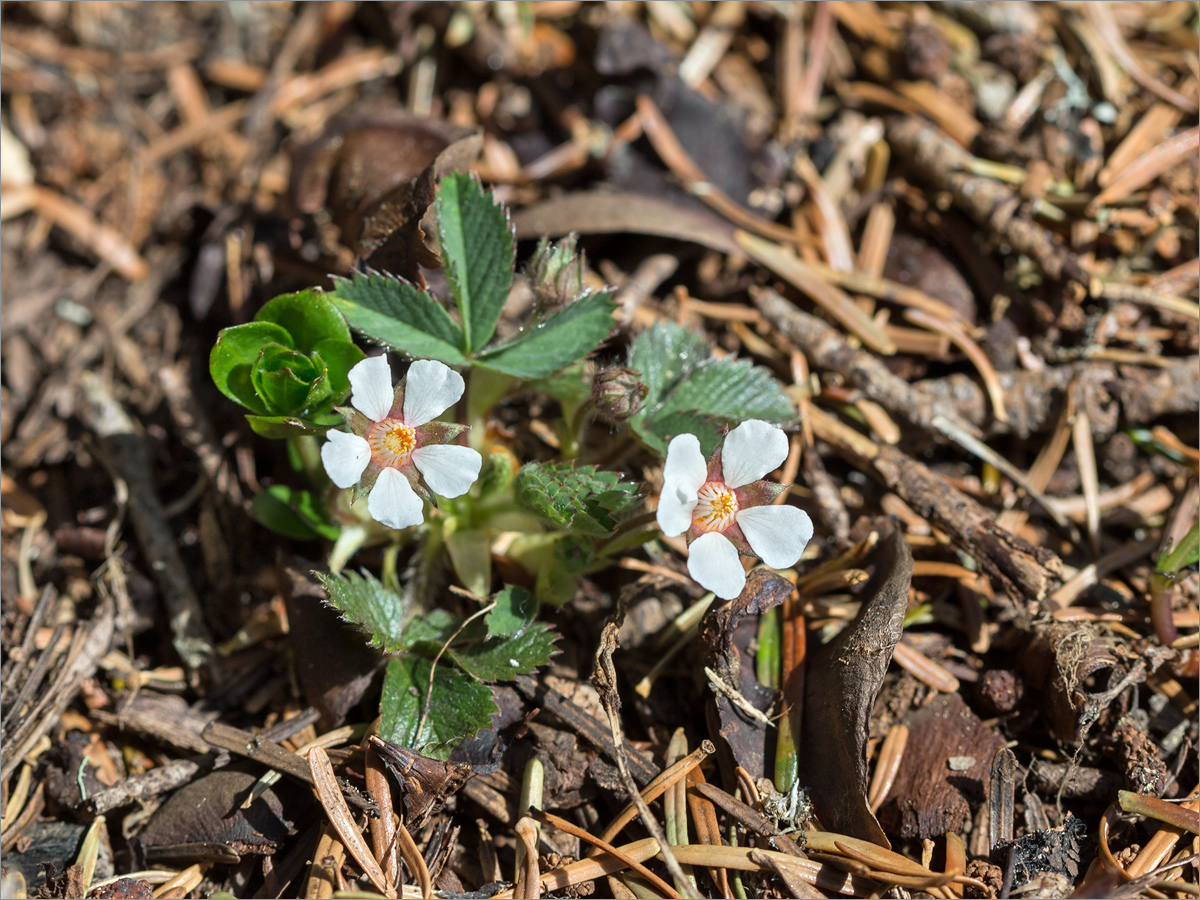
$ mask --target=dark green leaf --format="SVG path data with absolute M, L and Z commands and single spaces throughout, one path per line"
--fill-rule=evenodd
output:
M 496 605 L 485 617 L 488 638 L 492 638 L 513 635 L 532 622 L 537 610 L 537 605 L 528 591 L 521 587 L 505 586 L 494 599 Z
M 256 393 L 252 383 L 251 372 L 264 346 L 273 343 L 286 347 L 292 347 L 292 338 L 285 329 L 272 323 L 254 322 L 225 329 L 221 331 L 210 355 L 210 374 L 219 390 L 228 398 L 257 413 L 264 414 L 268 412 L 266 405 Z
M 795 419 L 795 410 L 776 379 L 765 369 L 744 360 L 712 359 L 695 368 L 665 399 L 653 418 L 676 411 L 691 410 L 734 422 L 757 418 L 780 426 Z
M 323 293 L 315 289 L 279 296 L 267 302 L 255 316 L 255 322 L 273 322 L 284 328 L 292 336 L 292 347 L 306 354 L 311 353 L 321 341 L 330 340 L 351 341 L 351 335 L 345 321 L 334 305 Z
M 608 292 L 598 292 L 584 297 L 537 325 L 527 329 L 512 341 L 479 354 L 479 364 L 519 377 L 533 378 L 546 376 L 584 358 L 606 339 L 614 326 L 612 315 L 614 304 L 610 301 Z
M 340 574 L 315 573 L 325 589 L 329 604 L 339 610 L 345 619 L 366 631 L 371 644 L 387 652 L 398 652 L 406 647 L 403 637 L 406 631 L 405 626 L 412 613 L 411 607 L 400 595 L 388 590 L 369 573 L 360 575 L 349 572 Z
M 461 647 L 453 646 L 448 653 L 466 672 L 486 682 L 514 680 L 519 675 L 528 673 L 549 662 L 557 635 L 546 623 L 534 622 L 516 634 L 503 637 L 491 638 L 480 643 Z
M 638 420 L 633 421 L 634 429 L 640 438 L 652 449 L 665 456 L 667 445 L 674 436 L 685 433 L 692 433 L 699 439 L 702 453 L 706 458 L 711 455 L 722 442 L 725 430 L 719 420 L 694 411 L 677 411 L 659 415 L 649 422 Z
M 434 358 L 451 365 L 464 365 L 467 361 L 462 350 L 464 340 L 462 332 L 445 309 L 429 295 L 403 280 L 378 273 L 355 273 L 351 279 L 337 279 L 330 298 L 353 328 L 372 340 L 384 343 L 401 352 L 418 357 Z
M 620 475 L 590 466 L 577 467 L 569 463 L 529 463 L 522 467 L 513 481 L 518 502 L 526 508 L 541 515 L 553 525 L 581 534 L 601 537 L 611 533 L 619 515 L 638 504 L 637 486 L 620 480 Z
M 379 735 L 398 745 L 415 749 L 432 758 L 445 759 L 459 743 L 492 724 L 491 716 L 497 709 L 489 688 L 453 666 L 439 664 L 435 670 L 428 659 L 406 657 L 392 660 L 389 664 L 383 686 Z M 423 726 L 418 734 L 431 678 L 431 668 L 433 688 Z
M 290 490 L 283 485 L 274 485 L 256 496 L 252 504 L 252 515 L 258 523 L 278 534 L 297 540 L 310 540 L 317 539 L 319 535 L 291 506 L 287 501 Z
M 484 191 L 478 180 L 466 173 L 452 173 L 444 177 L 440 185 L 436 202 L 441 253 L 447 277 L 462 317 L 466 353 L 473 353 L 482 348 L 492 336 L 512 283 L 515 252 L 515 242 L 506 210 Z
M 444 609 L 433 609 L 424 613 L 413 616 L 405 627 L 400 642 L 400 648 L 408 650 L 413 650 L 431 656 L 436 655 L 443 645 L 453 637 L 461 622 L 459 618 Z

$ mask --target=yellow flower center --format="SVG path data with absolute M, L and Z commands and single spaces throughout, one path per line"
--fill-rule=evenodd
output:
M 373 425 L 368 433 L 367 438 L 374 461 L 381 466 L 397 468 L 403 465 L 408 459 L 416 445 L 416 436 L 414 430 L 396 418 L 387 418 Z
M 734 493 L 721 482 L 706 482 L 698 492 L 699 501 L 693 512 L 693 524 L 703 532 L 722 532 L 732 525 L 738 511 L 738 504 Z

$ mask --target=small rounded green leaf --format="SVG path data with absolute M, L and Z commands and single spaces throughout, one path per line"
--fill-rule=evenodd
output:
M 340 529 L 329 521 L 323 506 L 310 491 L 292 489 L 285 485 L 272 485 L 254 498 L 252 512 L 255 520 L 276 533 L 299 540 L 309 540 L 321 537 L 336 539 Z
M 350 385 L 347 372 L 355 365 L 365 358 L 365 354 L 351 342 L 339 339 L 326 339 L 317 343 L 312 353 L 313 357 L 321 360 L 326 367 L 331 391 L 335 403 L 339 403 L 350 393 Z
M 267 345 L 262 351 L 251 372 L 251 381 L 256 392 L 266 405 L 268 412 L 285 415 L 302 412 L 315 380 L 323 371 L 319 371 L 313 361 L 303 354 L 278 345 Z
M 293 339 L 292 346 L 305 353 L 311 353 L 321 341 L 332 339 L 350 342 L 351 334 L 345 320 L 331 301 L 318 290 L 312 289 L 277 297 L 265 304 L 255 317 L 256 322 L 270 322 L 278 324 L 288 331 Z
M 293 346 L 291 336 L 281 326 L 268 322 L 254 322 L 223 329 L 210 355 L 210 374 L 219 390 L 228 398 L 257 413 L 265 413 L 269 410 L 254 389 L 251 373 L 264 345 L 274 343 L 286 348 Z

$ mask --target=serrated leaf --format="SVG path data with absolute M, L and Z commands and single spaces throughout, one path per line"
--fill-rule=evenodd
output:
M 488 638 L 502 637 L 515 634 L 531 622 L 536 614 L 537 605 L 529 592 L 523 588 L 506 585 L 494 598 L 495 606 L 485 617 Z
M 450 365 L 463 365 L 468 361 L 463 353 L 464 336 L 447 311 L 427 293 L 400 279 L 379 273 L 354 273 L 351 279 L 337 279 L 330 298 L 352 327 L 365 336 L 412 356 L 437 359 Z
M 544 377 L 584 358 L 606 339 L 614 326 L 612 313 L 615 306 L 609 298 L 609 292 L 598 292 L 584 297 L 556 313 L 545 321 L 527 329 L 515 339 L 500 346 L 488 349 L 479 354 L 479 363 L 508 374 L 524 378 Z
M 515 257 L 515 241 L 506 210 L 484 191 L 480 182 L 469 174 L 453 173 L 445 176 L 439 187 L 436 205 L 441 254 L 448 281 L 462 317 L 465 353 L 473 353 L 481 349 L 492 336 L 512 283 Z
M 724 429 L 749 419 L 759 419 L 776 424 L 784 424 L 795 419 L 794 409 L 777 380 L 768 371 L 745 360 L 712 359 L 711 349 L 703 337 L 671 323 L 660 323 L 638 335 L 630 350 L 629 365 L 641 373 L 641 379 L 648 389 L 643 408 L 629 421 L 636 433 L 652 448 L 663 454 L 670 438 L 681 433 L 693 433 L 700 439 L 702 452 L 707 456 L 718 447 Z
M 432 669 L 431 661 L 420 657 L 406 657 L 391 660 L 383 683 L 379 736 L 403 747 L 413 748 L 432 758 L 445 760 L 459 743 L 492 724 L 491 716 L 497 710 L 489 688 L 458 669 L 443 663 Z M 433 689 L 421 733 L 417 734 L 430 685 L 431 669 Z
M 224 329 L 220 333 L 210 355 L 210 374 L 216 386 L 226 397 L 256 413 L 263 414 L 268 412 L 266 404 L 256 393 L 252 380 L 252 371 L 265 345 L 273 343 L 286 347 L 292 347 L 292 339 L 289 333 L 279 325 L 267 322 L 253 322 Z
M 371 644 L 387 652 L 396 652 L 406 648 L 407 624 L 412 612 L 411 604 L 399 595 L 387 589 L 369 573 L 357 574 L 349 572 L 336 575 L 323 573 L 314 573 L 326 591 L 329 604 L 340 611 L 344 618 L 367 632 Z
M 557 634 L 547 623 L 533 622 L 516 634 L 503 637 L 491 638 L 475 645 L 451 648 L 447 654 L 466 672 L 483 681 L 508 681 L 548 663 L 553 652 Z
M 264 304 L 255 317 L 255 321 L 272 322 L 284 328 L 292 336 L 292 345 L 298 350 L 306 354 L 311 353 L 323 340 L 339 340 L 350 343 L 351 335 L 345 321 L 328 297 L 315 288 L 295 293 L 278 296 Z
M 526 508 L 541 515 L 553 525 L 581 534 L 606 537 L 615 527 L 619 514 L 633 507 L 638 501 L 636 485 L 620 481 L 620 475 L 601 470 L 594 466 L 575 466 L 570 463 L 530 463 L 522 467 L 513 482 L 517 501 Z
M 718 418 L 739 421 L 758 419 L 782 425 L 796 418 L 794 408 L 777 381 L 766 369 L 756 366 L 745 360 L 711 359 L 695 368 L 681 381 L 664 401 L 654 418 L 664 414 L 684 410 L 692 410 Z
M 629 353 L 629 367 L 640 373 L 640 379 L 648 387 L 641 416 L 646 417 L 653 413 L 671 391 L 691 370 L 710 357 L 711 351 L 704 337 L 678 325 L 663 322 L 643 331 L 634 338 Z

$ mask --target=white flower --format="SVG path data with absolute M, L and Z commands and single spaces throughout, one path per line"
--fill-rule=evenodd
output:
M 664 485 L 656 514 L 659 526 L 667 537 L 686 533 L 689 546 L 688 571 L 699 584 L 723 599 L 737 598 L 747 580 L 738 554 L 756 555 L 774 569 L 795 565 L 814 532 L 810 516 L 796 507 L 771 503 L 787 487 L 760 480 L 784 462 L 789 446 L 782 429 L 761 420 L 747 420 L 727 434 L 723 447 L 706 463 L 696 436 L 687 433 L 676 436 L 668 446 L 664 472 Z
M 418 360 L 411 365 L 405 378 L 393 388 L 390 367 L 384 356 L 374 356 L 357 363 L 349 372 L 352 409 L 339 408 L 351 432 L 330 431 L 320 452 L 328 477 L 340 488 L 355 487 L 355 499 L 369 492 L 367 509 L 372 518 L 395 530 L 422 523 L 424 499 L 432 500 L 431 493 L 450 498 L 462 495 L 478 477 L 483 459 L 474 449 L 448 443 L 464 431 L 466 427 L 432 421 L 461 398 L 464 390 L 463 378 L 444 364 L 431 360 Z

